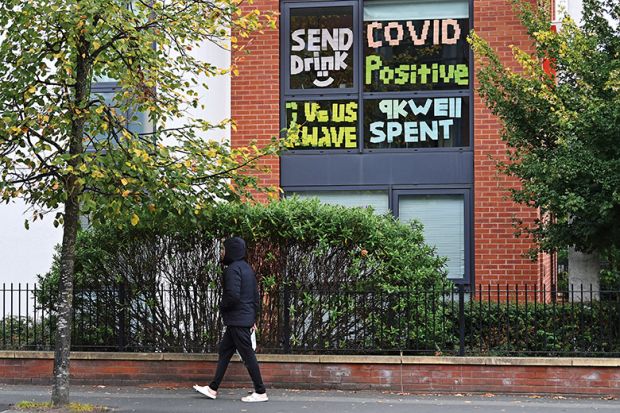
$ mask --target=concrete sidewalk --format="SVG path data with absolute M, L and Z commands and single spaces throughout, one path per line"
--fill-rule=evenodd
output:
M 191 389 L 162 389 L 127 387 L 73 386 L 71 396 L 73 401 L 107 406 L 117 412 L 156 413 L 232 412 L 283 413 L 311 412 L 366 413 L 409 413 L 413 411 L 417 413 L 444 413 L 449 410 L 459 409 L 459 413 L 487 413 L 582 412 L 588 410 L 597 410 L 603 412 L 620 412 L 620 401 L 597 398 L 577 398 L 526 396 L 468 395 L 407 395 L 367 391 L 360 392 L 326 391 L 307 391 L 272 389 L 268 392 L 271 401 L 264 403 L 242 403 L 239 399 L 248 392 L 241 389 L 230 389 L 222 388 L 217 400 L 210 400 L 200 395 Z M 50 401 L 50 388 L 46 386 L 32 386 L 0 385 L 0 413 L 10 410 L 11 405 L 23 400 L 42 401 Z

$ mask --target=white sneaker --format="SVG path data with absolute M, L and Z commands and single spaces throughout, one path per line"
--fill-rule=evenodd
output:
M 251 395 L 243 397 L 240 399 L 244 402 L 264 402 L 268 401 L 267 393 L 259 394 L 255 392 L 254 391 Z
M 207 385 L 208 386 L 201 386 L 195 385 L 194 384 L 193 389 L 211 399 L 216 399 L 217 395 L 217 391 L 216 391 L 212 389 Z

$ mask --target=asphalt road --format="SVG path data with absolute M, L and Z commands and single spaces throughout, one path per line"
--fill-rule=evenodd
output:
M 74 386 L 71 393 L 72 400 L 81 402 L 107 406 L 118 412 L 155 413 L 193 413 L 214 412 L 237 413 L 251 412 L 262 413 L 308 413 L 312 412 L 327 413 L 358 413 L 437 413 L 454 412 L 457 408 L 459 413 L 529 413 L 540 412 L 547 413 L 595 411 L 605 413 L 620 412 L 620 401 L 597 398 L 577 398 L 526 396 L 472 395 L 407 395 L 367 391 L 359 392 L 325 391 L 269 390 L 270 401 L 265 403 L 243 403 L 238 399 L 247 393 L 243 389 L 221 390 L 217 400 L 209 400 L 190 389 L 173 389 L 94 387 Z M 18 386 L 0 385 L 0 413 L 9 410 L 11 405 L 23 400 L 42 401 L 50 401 L 49 388 L 41 386 Z

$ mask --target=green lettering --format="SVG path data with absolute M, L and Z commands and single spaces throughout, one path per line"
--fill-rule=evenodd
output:
M 409 78 L 409 72 L 410 66 L 408 65 L 399 65 L 395 70 L 396 75 L 396 79 L 394 83 L 398 85 L 404 85 L 408 82 Z
M 346 110 L 347 116 L 345 119 L 346 122 L 353 122 L 357 120 L 357 109 L 358 105 L 357 102 L 349 102 L 346 106 Z
M 318 147 L 330 147 L 330 141 L 331 143 L 329 127 L 323 126 L 321 129 L 322 136 L 321 137 L 318 141 Z
M 346 104 L 340 103 L 333 103 L 332 106 L 332 112 L 331 121 L 337 123 L 345 121 L 345 116 Z
M 329 121 L 329 114 L 328 110 L 319 110 L 318 113 L 318 122 L 324 123 Z
M 420 84 L 427 84 L 428 80 L 428 75 L 431 74 L 431 69 L 426 64 L 422 64 L 418 69 L 418 75 L 420 78 Z
M 417 69 L 418 71 L 417 65 L 411 65 L 410 70 L 411 71 L 410 76 L 410 83 L 412 84 L 416 84 L 417 82 Z
M 318 128 L 314 127 L 303 126 L 301 131 L 302 133 L 302 137 L 301 144 L 304 146 L 309 146 L 313 147 L 317 146 L 318 136 Z M 311 131 L 310 135 L 308 132 L 309 128 Z
M 380 57 L 375 55 L 371 55 L 366 57 L 365 73 L 365 84 L 372 84 L 372 76 L 373 72 L 379 69 L 382 65 L 382 61 Z
M 381 81 L 385 84 L 390 84 L 391 82 L 394 78 L 394 71 L 388 66 L 386 66 L 381 69 L 380 74 L 379 72 Z
M 469 75 L 468 66 L 465 64 L 458 64 L 456 67 L 455 81 L 457 85 L 464 86 L 468 85 L 469 83 Z
M 449 64 L 451 65 L 441 65 L 440 70 L 440 78 L 441 76 L 443 82 L 445 83 L 449 83 L 450 81 L 454 76 L 454 65 Z M 446 70 L 447 68 L 447 72 L 446 74 Z
M 340 128 L 343 129 L 345 134 L 345 147 L 348 148 L 355 148 L 357 147 L 356 136 L 356 127 L 352 126 L 348 127 Z
M 339 148 L 343 146 L 342 145 L 344 140 L 344 128 L 342 127 L 332 127 L 330 128 L 331 138 L 331 142 L 333 143 L 333 147 Z
M 320 107 L 319 103 L 313 102 L 305 102 L 304 105 L 304 114 L 306 121 L 310 122 L 314 122 L 317 116 L 317 111 L 319 111 Z

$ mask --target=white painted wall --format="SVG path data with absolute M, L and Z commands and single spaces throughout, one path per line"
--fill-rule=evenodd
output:
M 44 274 L 50 267 L 55 245 L 61 242 L 62 236 L 61 228 L 55 229 L 52 224 L 53 216 L 48 217 L 41 222 L 31 223 L 29 231 L 24 228 L 24 219 L 31 216 L 26 211 L 28 206 L 18 199 L 15 203 L 0 205 L 0 289 L 3 283 L 34 283 L 36 279 L 36 274 Z M 207 82 L 209 90 L 200 89 L 200 102 L 205 104 L 205 109 L 190 109 L 187 115 L 216 122 L 230 117 L 230 75 L 200 80 Z M 194 51 L 203 59 L 224 68 L 230 66 L 230 52 L 207 42 L 199 48 Z M 230 141 L 230 127 L 225 130 L 217 130 L 207 133 L 205 138 Z M 173 123 L 166 127 L 174 127 Z
M 225 75 L 208 78 L 201 76 L 198 80 L 199 85 L 206 83 L 208 87 L 206 90 L 201 87 L 197 89 L 199 94 L 199 104 L 197 108 L 189 108 L 186 114 L 190 117 L 198 119 L 205 119 L 215 123 L 231 117 L 231 79 L 229 75 Z M 229 51 L 217 46 L 210 42 L 204 42 L 200 47 L 193 50 L 196 56 L 202 60 L 207 61 L 221 68 L 229 68 L 231 61 L 231 55 Z M 230 141 L 230 125 L 225 130 L 213 129 L 203 136 L 208 139 L 214 139 L 220 141 Z M 172 128 L 183 125 L 183 118 L 179 120 L 167 123 L 166 128 Z M 204 105 L 204 110 L 199 106 Z
M 54 216 L 46 218 L 42 221 L 31 223 L 29 231 L 24 228 L 24 220 L 32 214 L 27 212 L 27 207 L 21 199 L 13 203 L 0 205 L 0 289 L 3 282 L 7 284 L 7 289 L 9 283 L 35 283 L 36 274 L 43 274 L 49 270 L 52 260 L 54 246 L 60 242 L 62 237 L 62 232 L 60 228 L 54 228 L 52 222 Z
M 555 0 L 555 19 L 554 23 L 560 23 L 566 13 L 576 22 L 580 23 L 583 9 L 583 0 Z

